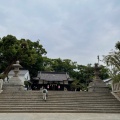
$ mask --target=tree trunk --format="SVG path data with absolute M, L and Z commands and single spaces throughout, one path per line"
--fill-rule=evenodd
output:
M 14 61 L 12 61 L 9 66 L 5 69 L 4 73 L 3 73 L 5 77 L 7 76 L 11 69 L 13 64 L 16 62 Z

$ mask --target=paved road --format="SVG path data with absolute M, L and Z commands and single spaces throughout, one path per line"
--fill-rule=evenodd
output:
M 100 114 L 96 113 L 0 113 L 0 120 L 120 120 L 120 114 L 110 114 L 106 113 L 108 114 L 98 113 Z

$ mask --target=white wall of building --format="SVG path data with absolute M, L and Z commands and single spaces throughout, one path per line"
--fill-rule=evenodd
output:
M 20 70 L 19 75 L 18 76 L 23 84 L 24 86 L 24 81 L 29 81 L 30 79 L 30 75 L 28 70 Z M 8 79 L 9 77 L 8 82 L 10 78 L 11 79 L 14 75 L 14 72 L 12 71 L 10 71 L 8 75 Z M 7 82 L 7 78 L 5 78 L 5 82 Z

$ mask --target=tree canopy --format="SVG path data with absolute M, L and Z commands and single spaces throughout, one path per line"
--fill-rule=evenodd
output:
M 40 41 L 32 42 L 31 40 L 27 39 L 22 39 L 18 40 L 15 36 L 9 35 L 6 36 L 1 39 L 0 40 L 0 58 L 1 62 L 0 67 L 1 72 L 5 71 L 4 72 L 5 76 L 9 72 L 11 68 L 13 63 L 14 63 L 18 60 L 20 61 L 21 65 L 27 69 L 33 70 L 31 69 L 34 68 L 34 70 L 35 70 L 40 68 L 41 64 L 40 66 L 42 59 L 42 55 L 43 55 L 47 53 L 46 51 L 40 43 Z M 38 65 L 36 67 L 36 64 L 40 64 L 39 65 L 39 68 L 38 67 L 37 69 Z
M 110 51 L 108 55 L 104 56 L 102 57 L 104 57 L 103 60 L 106 64 L 109 68 L 110 66 L 110 72 L 109 70 L 110 75 L 114 82 L 115 81 L 120 81 L 120 74 L 119 76 L 120 72 L 119 74 L 120 68 L 120 42 L 118 41 L 115 45 L 115 50 Z

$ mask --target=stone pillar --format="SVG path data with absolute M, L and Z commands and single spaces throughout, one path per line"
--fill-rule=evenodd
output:
M 3 90 L 2 91 L 3 84 L 3 79 L 0 79 L 0 94 Z

